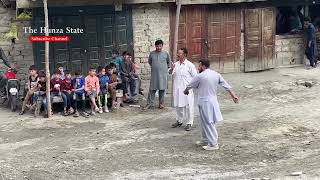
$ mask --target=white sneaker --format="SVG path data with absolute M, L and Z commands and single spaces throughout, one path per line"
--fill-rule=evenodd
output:
M 96 114 L 93 110 L 90 114 L 93 116 L 97 115 Z
M 207 146 L 209 144 L 202 142 L 204 141 L 197 141 L 196 144 L 198 146 Z
M 104 110 L 105 113 L 109 113 L 109 111 L 108 107 L 105 107 Z
M 202 146 L 203 149 L 209 151 L 218 150 L 219 149 L 219 145 L 217 144 L 213 146 L 206 145 L 208 146 Z
M 95 108 L 95 112 L 99 112 L 100 109 L 97 107 Z
M 102 107 L 100 107 L 98 112 L 101 114 L 103 113 Z

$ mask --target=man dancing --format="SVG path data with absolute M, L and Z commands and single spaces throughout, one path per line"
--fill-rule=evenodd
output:
M 186 48 L 182 48 L 178 50 L 177 55 L 178 60 L 169 71 L 169 74 L 173 74 L 174 78 L 173 88 L 174 106 L 176 109 L 176 121 L 173 125 L 172 123 L 172 128 L 176 128 L 182 126 L 182 123 L 185 118 L 186 121 L 185 131 L 190 131 L 193 124 L 194 114 L 194 96 L 192 90 L 190 92 L 188 96 L 184 95 L 184 91 L 187 86 L 191 81 L 193 77 L 197 76 L 197 71 L 195 65 L 187 59 L 187 56 L 188 52 Z
M 218 136 L 217 131 L 215 127 L 216 123 L 223 120 L 219 105 L 217 98 L 217 91 L 218 85 L 222 86 L 226 90 L 228 91 L 232 98 L 235 103 L 239 103 L 239 99 L 231 89 L 231 87 L 223 78 L 220 74 L 214 71 L 209 69 L 210 65 L 210 62 L 206 60 L 200 60 L 199 67 L 199 75 L 193 78 L 187 87 L 184 92 L 187 96 L 189 94 L 189 90 L 194 88 L 198 88 L 198 104 L 200 115 L 200 125 L 202 133 L 202 141 L 198 141 L 196 145 L 202 146 L 203 149 L 209 151 L 219 149 L 218 142 L 217 143 Z

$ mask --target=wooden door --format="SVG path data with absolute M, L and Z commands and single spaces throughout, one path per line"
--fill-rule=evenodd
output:
M 208 54 L 208 58 L 212 63 L 215 70 L 222 73 L 235 72 L 240 72 L 240 27 L 241 19 L 240 21 L 241 14 L 240 9 L 236 7 L 226 7 L 228 8 L 210 6 L 208 10 L 208 39 L 207 44 Z
M 273 8 L 262 8 L 258 9 L 249 9 L 245 11 L 245 72 L 265 70 L 268 69 L 273 68 L 275 64 L 274 62 L 275 52 L 275 12 Z
M 51 45 L 53 48 L 53 53 L 55 54 L 54 59 L 54 63 L 55 65 L 59 63 L 64 65 L 65 69 L 69 69 L 69 60 L 68 62 L 70 52 L 68 46 L 69 46 L 67 42 L 52 42 Z M 52 26 L 51 28 L 61 29 L 65 29 L 66 25 L 67 25 L 66 20 L 67 19 L 61 16 L 54 16 L 56 17 L 52 17 Z M 59 36 L 61 34 L 50 34 Z
M 56 66 L 58 63 L 63 64 L 64 68 L 69 70 L 73 73 L 80 70 L 80 71 L 84 71 L 86 66 L 83 66 L 85 59 L 82 52 L 84 47 L 83 46 L 85 38 L 84 39 L 85 34 L 64 34 L 70 36 L 70 41 L 68 42 L 55 42 L 51 43 L 51 45 L 53 49 L 54 65 Z M 52 18 L 51 16 L 52 22 L 52 27 L 50 28 L 64 29 L 65 31 L 66 27 L 75 27 L 82 28 L 82 18 L 79 16 L 53 16 Z M 55 35 L 60 36 L 63 34 L 52 34 L 50 35 Z
M 132 29 L 131 16 L 129 16 L 130 12 L 129 10 L 125 11 L 117 12 L 115 14 L 115 33 L 117 48 L 120 51 L 118 52 L 128 51 L 131 53 L 133 53 L 133 41 L 131 37 L 132 37 Z
M 72 39 L 67 43 L 60 42 L 54 43 L 50 43 L 50 69 L 51 73 L 56 67 L 56 63 L 60 63 L 64 64 L 65 68 L 74 72 L 80 69 L 85 75 L 88 71 L 88 67 L 91 66 L 107 65 L 111 60 L 111 53 L 114 48 L 120 51 L 130 51 L 133 55 L 133 44 L 132 15 L 131 6 L 123 6 L 123 11 L 114 11 L 114 7 L 108 6 L 69 7 L 57 8 L 52 8 L 50 16 L 50 28 L 59 28 L 63 29 L 66 27 L 81 28 L 85 29 L 83 34 L 56 34 L 59 35 L 68 35 Z M 37 64 L 39 69 L 44 69 L 44 43 L 34 43 L 35 64 Z M 43 9 L 39 8 L 34 9 L 33 28 L 38 29 L 44 26 L 43 13 Z M 84 13 L 79 14 L 80 10 Z M 44 34 L 36 34 L 40 36 Z
M 83 50 L 84 48 L 85 34 L 68 34 L 70 37 L 70 41 L 66 44 L 68 44 L 69 54 L 70 55 L 66 56 L 70 58 L 66 59 L 67 63 L 67 68 L 66 66 L 64 67 L 74 73 L 77 71 L 87 71 L 85 64 L 86 64 L 86 59 L 85 59 Z M 65 27 L 74 27 L 85 28 L 83 27 L 82 18 L 79 16 L 70 16 L 66 17 L 62 17 L 64 18 L 66 23 Z M 55 58 L 58 54 L 54 54 Z M 57 42 L 56 44 L 60 43 L 61 42 Z
M 204 53 L 205 31 L 206 27 L 205 22 L 205 6 L 190 6 L 188 7 L 187 16 L 187 45 L 189 48 L 189 53 L 188 58 L 190 58 L 193 62 L 197 62 L 202 58 L 204 57 Z
M 45 66 L 45 43 L 43 42 L 33 42 L 35 60 L 35 64 L 37 68 L 37 69 L 41 69 L 43 70 Z M 50 51 L 49 56 L 49 68 L 52 73 L 53 71 L 56 67 L 55 67 L 56 65 L 53 60 L 54 58 L 52 51 L 53 53 L 53 47 L 50 42 L 49 51 Z M 40 27 L 44 27 L 45 26 L 45 22 L 43 18 L 41 17 L 34 17 L 33 20 L 33 28 L 35 27 L 38 29 L 40 29 Z M 33 35 L 45 36 L 45 34 L 44 33 L 40 33 L 40 31 L 37 31 L 39 32 Z M 49 19 L 49 26 L 51 26 L 53 24 L 51 19 Z
M 189 54 L 188 58 L 194 62 L 198 62 L 202 58 L 210 60 L 214 69 L 220 72 L 236 72 L 240 71 L 240 31 L 241 21 L 240 19 L 241 15 L 240 8 L 234 7 L 195 5 L 193 6 L 184 6 L 181 10 L 179 26 L 178 48 L 185 47 L 189 50 Z M 175 17 L 172 9 L 171 27 L 174 27 L 174 21 Z M 171 29 L 171 41 L 173 41 L 174 29 Z
M 263 65 L 264 69 L 268 69 L 276 67 L 275 66 L 275 38 L 276 18 L 276 12 L 274 8 L 266 8 L 261 10 L 262 12 L 262 53 Z
M 86 16 L 84 19 L 84 23 L 86 35 L 85 49 L 83 51 L 85 55 L 86 60 L 82 62 L 86 67 L 87 68 L 94 67 L 98 67 L 100 63 L 101 54 L 100 45 L 100 37 L 99 24 L 100 24 L 99 20 L 99 16 L 93 16 L 95 15 L 91 16 Z M 89 70 L 87 69 L 88 70 L 84 72 L 86 72 Z
M 183 48 L 188 48 L 188 59 L 193 62 L 198 62 L 200 59 L 205 57 L 205 50 L 204 46 L 206 29 L 206 19 L 205 15 L 206 11 L 206 7 L 203 5 L 193 5 L 189 6 L 182 6 L 180 14 L 179 26 L 178 35 L 178 49 Z M 173 45 L 173 39 L 174 33 L 175 15 L 173 7 L 171 13 L 171 32 L 170 36 L 171 46 Z M 172 57 L 175 59 L 177 57 Z
M 104 65 L 106 65 L 106 63 L 111 61 L 112 55 L 112 50 L 115 49 L 116 41 L 114 37 L 115 34 L 114 29 L 114 15 L 110 14 L 108 15 L 103 15 L 101 25 L 102 23 L 102 52 L 103 50 L 102 54 L 103 58 L 102 63 Z

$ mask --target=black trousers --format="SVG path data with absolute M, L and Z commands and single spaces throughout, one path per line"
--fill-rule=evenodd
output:
M 136 85 L 136 81 L 135 81 L 134 77 L 130 77 L 127 81 L 123 76 L 122 81 L 123 93 L 126 94 L 128 93 L 128 85 L 130 86 L 130 90 L 131 92 L 129 93 L 134 94 L 135 94 Z

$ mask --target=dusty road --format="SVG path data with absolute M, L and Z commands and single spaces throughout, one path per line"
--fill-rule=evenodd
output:
M 182 129 L 173 129 L 169 127 L 174 120 L 174 113 L 172 109 L 143 112 L 134 108 L 126 108 L 118 112 L 90 119 L 56 116 L 52 120 L 42 119 L 35 119 L 30 115 L 22 117 L 11 113 L 1 106 L 0 113 L 0 179 L 28 179 L 32 180 L 49 179 L 184 179 L 280 179 L 320 179 L 320 73 L 320 69 L 306 70 L 299 68 L 293 68 L 246 74 L 228 74 L 224 76 L 240 95 L 241 103 L 237 105 L 232 102 L 225 92 L 221 91 L 219 98 L 224 116 L 224 121 L 218 125 L 220 150 L 212 152 L 206 152 L 195 146 L 195 142 L 199 140 L 198 115 L 193 131 L 187 133 Z M 295 84 L 299 80 L 309 80 L 319 83 L 310 88 Z M 297 177 L 291 176 L 294 171 L 304 173 Z

